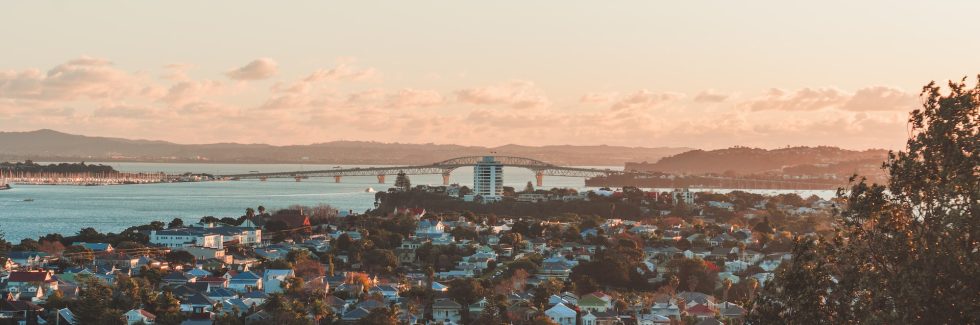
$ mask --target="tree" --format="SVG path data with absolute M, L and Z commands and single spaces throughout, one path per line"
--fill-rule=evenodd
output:
M 327 318 L 332 316 L 332 311 L 328 305 L 321 299 L 316 299 L 308 305 L 309 314 L 313 316 L 316 324 L 320 324 L 323 319 Z
M 396 179 L 394 185 L 395 187 L 404 191 L 408 191 L 411 190 L 411 183 L 409 177 L 403 172 L 399 172 L 396 177 Z
M 550 318 L 544 315 L 539 315 L 531 320 L 529 324 L 532 325 L 557 325 L 559 324 Z
M 724 302 L 728 302 L 729 294 L 729 292 L 733 284 L 733 283 L 730 278 L 725 278 L 722 283 L 723 296 L 723 300 Z
M 473 324 L 480 325 L 495 325 L 508 323 L 507 312 L 506 314 L 507 301 L 505 296 L 501 294 L 491 294 L 484 297 L 487 302 L 482 312 L 480 313 L 480 317 L 475 320 Z
M 352 245 L 353 245 L 353 241 L 350 236 L 346 233 L 343 233 L 337 238 L 336 243 L 336 247 L 338 250 L 345 251 L 349 250 Z
M 91 277 L 84 277 L 79 281 L 78 296 L 72 307 L 80 322 L 84 324 L 95 324 L 112 323 L 111 317 L 107 317 L 111 310 L 112 289 L 97 278 Z
M 168 262 L 170 266 L 181 265 L 186 265 L 193 264 L 196 259 L 192 253 L 185 251 L 177 250 L 169 252 L 165 255 L 164 260 Z
M 4 255 L 5 256 L 10 250 L 12 246 L 10 242 L 8 242 L 5 238 L 5 233 L 0 228 L 0 255 Z
M 448 295 L 454 300 L 464 306 L 468 306 L 476 302 L 485 294 L 485 290 L 480 282 L 474 278 L 459 278 L 449 283 Z M 464 322 L 467 322 L 471 319 L 467 308 L 463 309 Z
M 179 228 L 184 227 L 184 223 L 182 219 L 180 218 L 174 218 L 173 220 L 168 223 L 167 228 L 170 229 Z
M 358 324 L 371 325 L 393 325 L 398 324 L 397 315 L 393 308 L 376 308 L 371 310 L 369 314 L 359 321 Z
M 71 246 L 65 249 L 62 256 L 66 258 L 75 264 L 81 265 L 90 263 L 94 258 L 94 252 L 86 247 L 78 245 L 74 245 L 76 246 Z
M 376 273 L 391 274 L 398 266 L 398 259 L 391 250 L 385 249 L 373 249 L 368 251 L 364 255 L 364 263 L 369 268 L 372 273 Z
M 934 82 L 924 87 L 921 96 L 923 107 L 912 112 L 909 119 L 910 135 L 904 152 L 890 153 L 883 166 L 889 174 L 888 185 L 869 184 L 855 177 L 849 191 L 838 190 L 838 200 L 844 203 L 835 220 L 839 227 L 833 237 L 820 239 L 814 243 L 798 242 L 794 257 L 759 296 L 748 317 L 756 323 L 793 323 L 782 321 L 800 318 L 814 319 L 821 323 L 845 323 L 940 324 L 973 323 L 980 311 L 976 294 L 980 289 L 977 279 L 980 271 L 980 208 L 980 113 L 980 75 L 973 89 L 966 86 L 966 79 L 949 83 L 949 92 L 945 95 Z M 812 301 L 825 301 L 827 308 L 803 311 Z M 784 312 L 772 312 L 778 307 Z M 831 276 L 833 281 L 822 280 Z

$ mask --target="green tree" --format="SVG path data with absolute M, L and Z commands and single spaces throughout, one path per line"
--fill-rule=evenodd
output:
M 980 311 L 977 294 L 980 290 L 980 244 L 980 118 L 980 75 L 977 85 L 970 89 L 964 80 L 950 83 L 947 95 L 934 82 L 925 86 L 921 95 L 923 107 L 912 112 L 909 119 L 910 137 L 904 151 L 890 154 L 884 166 L 889 175 L 888 185 L 868 184 L 861 178 L 846 191 L 838 190 L 838 199 L 844 203 L 837 217 L 838 228 L 833 238 L 825 238 L 816 243 L 798 242 L 795 257 L 763 291 L 749 315 L 752 322 L 797 324 L 796 319 L 815 320 L 819 323 L 852 324 L 866 323 L 885 324 L 944 324 L 975 323 Z M 815 301 L 825 302 L 826 307 L 806 310 Z M 831 276 L 833 281 L 822 280 Z
M 184 227 L 184 223 L 182 219 L 180 218 L 175 218 L 170 222 L 168 224 L 168 229 L 171 229 Z
M 363 258 L 366 265 L 372 273 L 392 274 L 398 266 L 398 259 L 392 251 L 387 249 L 373 249 L 366 252 Z
M 394 185 L 395 187 L 400 189 L 404 191 L 408 191 L 412 188 L 411 183 L 409 177 L 403 172 L 399 172 L 396 177 L 396 179 Z
M 170 291 L 165 291 L 158 295 L 150 311 L 157 316 L 156 323 L 159 324 L 178 324 L 183 320 L 183 316 L 180 312 L 180 302 Z
M 113 292 L 110 287 L 97 278 L 91 277 L 83 277 L 79 282 L 78 293 L 78 297 L 73 304 L 72 309 L 78 317 L 79 321 L 83 324 L 101 324 L 113 321 L 105 316 L 112 310 L 111 301 Z
M 196 261 L 194 255 L 189 252 L 180 250 L 168 252 L 164 257 L 165 261 L 167 261 L 171 266 L 180 265 L 187 265 L 192 264 Z
M 467 322 L 471 319 L 468 310 L 467 306 L 476 302 L 486 293 L 481 283 L 476 278 L 460 278 L 449 283 L 448 295 L 454 300 L 464 306 L 462 313 L 465 322 Z

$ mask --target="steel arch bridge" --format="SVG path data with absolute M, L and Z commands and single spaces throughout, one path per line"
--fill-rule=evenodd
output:
M 265 180 L 269 178 L 293 178 L 297 181 L 311 177 L 333 177 L 337 183 L 345 176 L 377 176 L 379 183 L 384 183 L 386 175 L 391 175 L 402 173 L 409 175 L 427 175 L 438 174 L 443 176 L 443 185 L 448 185 L 451 172 L 455 169 L 474 166 L 483 160 L 484 156 L 468 156 L 449 159 L 427 165 L 380 167 L 352 168 L 303 171 L 240 174 L 220 175 L 220 177 L 228 179 L 256 179 Z M 543 176 L 584 177 L 592 177 L 619 174 L 624 172 L 607 169 L 568 167 L 560 166 L 529 158 L 509 156 L 493 156 L 495 162 L 507 167 L 516 167 L 528 169 L 535 173 L 537 186 L 543 186 Z

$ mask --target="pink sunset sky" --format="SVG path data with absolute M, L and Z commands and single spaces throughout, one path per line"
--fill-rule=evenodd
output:
M 709 149 L 741 145 L 770 148 L 792 145 L 833 145 L 848 148 L 901 148 L 907 136 L 906 115 L 919 104 L 918 91 L 931 80 L 957 79 L 980 72 L 980 33 L 975 25 L 980 2 L 819 1 L 804 3 L 781 1 L 613 1 L 392 1 L 312 2 L 190 1 L 140 2 L 118 1 L 27 1 L 5 4 L 0 13 L 0 127 L 1 131 L 25 131 L 45 128 L 86 135 L 166 140 L 181 143 L 241 142 L 245 143 L 302 144 L 340 140 L 478 145 L 601 144 L 635 146 L 684 146 Z

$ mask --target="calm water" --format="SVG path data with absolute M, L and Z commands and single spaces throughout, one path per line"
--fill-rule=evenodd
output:
M 211 182 L 102 186 L 38 186 L 16 185 L 10 190 L 0 191 L 0 227 L 8 240 L 16 242 L 25 237 L 35 238 L 50 233 L 74 234 L 82 227 L 93 227 L 101 231 L 118 232 L 130 226 L 148 223 L 155 220 L 168 221 L 175 217 L 196 222 L 201 216 L 237 217 L 243 214 L 246 207 L 264 206 L 271 210 L 297 204 L 310 206 L 321 204 L 328 204 L 342 210 L 362 211 L 373 208 L 374 194 L 364 192 L 369 187 L 381 192 L 394 184 L 395 176 L 388 176 L 386 184 L 378 184 L 376 177 L 344 177 L 341 183 L 334 183 L 332 178 L 312 178 L 297 182 L 291 179 L 270 179 L 265 182 L 254 180 Z M 199 164 L 130 163 L 111 163 L 117 170 L 129 172 L 156 172 L 179 173 L 186 172 L 222 174 L 327 169 L 332 169 L 334 165 Z M 505 168 L 505 185 L 520 189 L 534 179 L 533 172 L 519 168 Z M 584 188 L 584 179 L 568 177 L 545 177 L 545 188 L 557 187 Z M 453 172 L 450 182 L 471 186 L 473 169 L 461 168 Z M 410 176 L 413 184 L 440 185 L 442 180 L 440 175 Z M 815 194 L 825 197 L 832 195 L 832 191 L 800 191 L 801 195 Z

